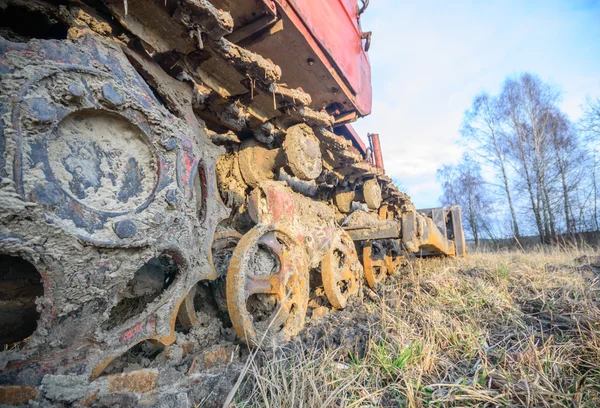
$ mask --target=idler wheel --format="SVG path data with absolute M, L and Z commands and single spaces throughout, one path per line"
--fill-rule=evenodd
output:
M 373 210 L 377 210 L 381 206 L 382 200 L 382 195 L 381 188 L 377 180 L 378 179 L 368 179 L 363 185 L 363 193 L 364 199 L 368 207 Z
M 384 247 L 379 242 L 365 242 L 363 248 L 363 264 L 365 276 L 367 283 L 370 288 L 374 288 L 376 284 L 380 282 L 386 278 L 388 274 L 388 269 L 390 266 L 390 260 Z
M 309 275 L 302 248 L 291 233 L 276 225 L 257 225 L 240 240 L 232 256 L 228 269 L 226 287 L 228 311 L 236 333 L 250 345 L 259 346 L 264 343 L 278 343 L 286 341 L 301 330 L 304 324 L 309 294 Z M 264 308 L 256 307 L 256 303 Z M 266 308 L 268 313 L 262 313 Z
M 325 292 L 330 303 L 337 309 L 344 309 L 347 303 L 347 299 L 358 292 L 360 284 L 361 269 L 354 243 L 348 233 L 342 230 L 342 233 L 336 235 L 329 251 L 322 260 L 321 269 L 323 283 Z
M 305 124 L 299 124 L 288 128 L 286 137 L 283 143 L 283 148 L 287 159 L 287 163 L 296 177 L 307 181 L 316 179 L 322 173 L 322 159 L 319 140 L 315 135 L 313 130 Z

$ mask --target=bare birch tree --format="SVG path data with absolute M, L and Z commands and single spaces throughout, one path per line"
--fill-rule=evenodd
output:
M 551 115 L 548 132 L 550 136 L 550 143 L 553 155 L 552 160 L 556 169 L 558 182 L 560 185 L 562 208 L 565 223 L 566 233 L 569 234 L 576 232 L 575 225 L 575 216 L 572 209 L 572 192 L 580 186 L 582 181 L 586 176 L 585 168 L 587 159 L 585 151 L 582 147 L 582 142 L 575 128 L 571 123 L 566 115 L 558 110 L 551 111 Z
M 587 137 L 587 141 L 592 160 L 591 170 L 590 174 L 591 178 L 590 186 L 593 193 L 593 206 L 592 223 L 596 231 L 600 231 L 600 225 L 598 208 L 600 199 L 599 194 L 599 190 L 600 148 L 600 98 L 592 99 L 588 97 L 584 109 L 584 115 L 579 124 L 580 129 Z
M 482 231 L 485 231 L 488 235 L 491 230 L 488 222 L 486 219 L 490 209 L 490 203 L 485 188 L 485 182 L 481 173 L 481 166 L 475 161 L 467 155 L 464 155 L 460 163 L 454 166 L 445 165 L 437 171 L 437 177 L 442 186 L 443 194 L 440 200 L 444 206 L 455 204 L 460 204 L 463 210 L 463 214 L 466 230 L 474 239 L 476 247 L 479 248 Z
M 558 239 L 559 235 L 600 229 L 600 99 L 588 98 L 582 119 L 575 126 L 559 108 L 561 94 L 556 86 L 528 73 L 506 79 L 499 95 L 478 94 L 466 112 L 460 130 L 463 141 L 472 157 L 466 156 L 458 165 L 441 167 L 437 174 L 443 190 L 443 204 L 458 203 L 463 205 L 466 228 L 478 245 L 481 238 L 493 238 L 493 232 L 500 222 L 491 223 L 487 214 L 497 212 L 504 221 L 510 219 L 511 234 L 516 238 L 536 232 L 542 243 L 549 243 Z M 481 166 L 488 171 L 482 174 Z
M 498 98 L 492 97 L 486 93 L 482 93 L 475 97 L 471 109 L 467 111 L 461 128 L 461 135 L 474 144 L 471 149 L 483 159 L 483 163 L 489 165 L 500 178 L 502 188 L 510 213 L 512 224 L 512 232 L 516 239 L 520 239 L 519 227 L 512 196 L 508 173 L 508 158 L 509 144 L 503 128 L 504 116 Z
M 548 129 L 552 110 L 556 109 L 560 94 L 553 86 L 543 83 L 538 77 L 531 74 L 525 73 L 515 79 L 510 78 L 505 81 L 500 97 L 507 125 L 510 130 L 509 142 L 517 170 L 523 177 L 540 238 L 542 242 L 549 242 L 552 236 L 556 234 L 554 215 L 551 205 L 549 190 L 547 182 L 548 173 L 547 160 L 549 141 Z

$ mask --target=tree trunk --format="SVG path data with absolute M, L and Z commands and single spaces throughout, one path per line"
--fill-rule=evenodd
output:
M 562 188 L 563 192 L 563 208 L 565 213 L 566 229 L 567 234 L 571 234 L 573 229 L 571 223 L 568 188 L 566 178 L 566 171 L 565 166 L 562 160 L 559 155 L 558 163 L 559 167 L 559 171 L 561 175 Z M 557 150 L 557 156 L 559 153 Z
M 598 204 L 597 206 L 598 198 L 597 184 L 596 173 L 596 164 L 597 166 L 596 157 L 594 154 L 594 166 L 592 174 L 593 181 L 594 199 L 594 217 L 595 229 L 597 232 L 600 231 L 599 223 L 598 218 Z
M 468 183 L 469 207 L 469 222 L 471 225 L 471 229 L 473 233 L 475 242 L 476 249 L 479 249 L 480 245 L 479 229 L 477 223 L 477 219 L 475 205 L 475 201 L 473 195 L 472 181 L 470 177 L 467 182 Z
M 550 200 L 549 193 L 544 181 L 543 191 L 544 195 L 544 201 L 547 208 L 549 218 L 550 234 L 549 238 L 554 239 L 556 236 L 555 219 Z
M 492 134 L 495 151 L 499 161 L 503 181 L 504 189 L 506 194 L 512 221 L 513 229 L 513 233 L 516 239 L 520 241 L 520 236 L 516 214 L 511 196 L 506 168 L 504 162 L 503 156 L 498 145 L 497 140 L 494 133 Z
M 548 243 L 549 241 L 550 233 L 549 222 L 549 218 L 546 203 L 544 202 L 542 189 L 541 184 L 538 177 L 538 183 L 536 191 L 537 193 L 537 197 L 538 209 L 541 209 L 542 213 L 543 223 L 543 228 L 544 234 L 541 242 Z
M 556 237 L 555 218 L 553 212 L 548 189 L 549 190 L 546 177 L 547 161 L 546 155 L 544 153 L 543 149 L 539 149 L 540 159 L 539 163 L 540 177 L 540 187 L 542 191 L 544 205 L 548 214 L 549 234 L 547 235 L 548 243 Z
M 524 150 L 522 145 L 522 141 L 520 141 L 520 153 L 522 162 L 524 169 L 527 187 L 529 194 L 533 213 L 535 218 L 540 240 L 543 244 L 544 240 L 544 232 L 541 215 L 540 216 L 539 208 L 536 204 L 536 198 L 533 189 L 533 184 L 528 167 Z

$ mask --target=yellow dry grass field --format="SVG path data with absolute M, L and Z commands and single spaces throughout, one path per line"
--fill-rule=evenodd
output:
M 600 258 L 597 251 L 587 248 L 540 249 L 530 252 L 475 253 L 464 259 L 433 259 L 415 260 L 404 270 L 389 278 L 376 294 L 367 290 L 352 311 L 333 312 L 324 318 L 331 327 L 329 332 L 322 322 L 317 336 L 303 335 L 295 344 L 277 350 L 263 351 L 248 363 L 248 371 L 233 400 L 233 405 L 239 407 L 366 407 L 375 406 L 442 407 L 461 406 L 600 407 Z M 366 328 L 364 337 L 356 336 L 357 327 Z

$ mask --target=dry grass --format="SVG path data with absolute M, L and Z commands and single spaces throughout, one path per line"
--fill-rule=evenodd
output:
M 366 340 L 366 351 L 359 357 L 342 348 L 298 345 L 292 351 L 276 350 L 267 352 L 251 364 L 247 380 L 236 396 L 235 406 L 298 407 L 434 406 L 542 406 L 591 407 L 600 406 L 600 265 L 593 267 L 597 253 L 590 249 L 566 248 L 531 252 L 477 253 L 465 259 L 432 259 L 414 261 L 401 275 L 389 278 L 377 301 L 364 299 L 371 326 Z

